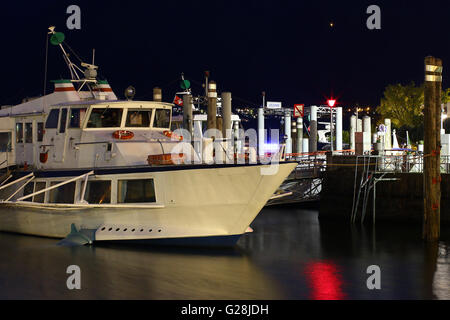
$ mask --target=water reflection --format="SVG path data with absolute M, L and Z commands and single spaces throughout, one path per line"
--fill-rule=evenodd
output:
M 151 248 L 109 245 L 90 247 L 55 247 L 55 240 L 6 234 L 0 234 L 1 251 L 3 256 L 1 266 L 1 289 L 0 298 L 41 298 L 108 299 L 259 299 L 267 298 L 272 299 L 279 297 L 277 285 L 255 266 L 248 257 L 237 250 L 222 250 L 218 251 L 203 249 Z M 66 268 L 73 264 L 81 267 L 82 289 L 70 291 L 66 287 Z
M 438 248 L 438 255 L 436 265 L 436 270 L 434 274 L 433 281 L 433 293 L 437 299 L 441 299 L 450 300 L 449 277 L 450 279 L 450 244 L 441 242 Z
M 414 227 L 402 225 L 377 225 L 375 229 L 334 222 L 318 221 L 317 210 L 294 207 L 274 208 L 265 208 L 252 225 L 254 233 L 243 236 L 235 249 L 217 249 L 152 247 L 105 244 L 88 247 L 60 247 L 55 245 L 57 240 L 0 233 L 0 298 L 79 299 L 437 299 L 450 299 L 450 267 L 448 230 L 442 230 L 443 240 L 436 246 L 425 245 L 420 239 L 420 226 Z M 73 263 L 81 267 L 82 289 L 71 291 L 66 288 L 66 268 Z M 375 264 L 381 267 L 381 290 L 369 290 L 366 285 L 367 267 Z
M 341 300 L 345 298 L 345 295 L 342 290 L 342 279 L 341 272 L 333 262 L 312 262 L 307 264 L 304 272 L 308 279 L 309 285 L 311 289 L 311 293 L 310 298 L 316 300 Z

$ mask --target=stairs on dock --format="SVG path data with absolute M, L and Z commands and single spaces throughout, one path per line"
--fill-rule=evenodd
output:
M 274 197 L 267 202 L 266 206 L 275 205 L 299 203 L 318 201 L 319 199 L 322 188 L 322 181 L 325 170 L 325 158 L 319 158 L 315 156 L 310 156 L 298 161 L 299 165 L 291 173 L 274 194 Z
M 351 223 L 356 223 L 360 205 L 360 200 L 362 200 L 360 221 L 363 225 L 366 216 L 369 202 L 370 194 L 372 191 L 372 212 L 373 224 L 375 224 L 376 212 L 376 183 L 383 181 L 395 181 L 400 179 L 394 178 L 386 178 L 387 172 L 383 172 L 379 170 L 379 163 L 382 158 L 377 155 L 366 155 L 362 156 L 356 156 L 355 170 L 354 189 L 351 217 Z M 359 186 L 357 186 L 358 167 L 362 167 Z M 360 159 L 362 159 L 362 163 L 360 163 Z

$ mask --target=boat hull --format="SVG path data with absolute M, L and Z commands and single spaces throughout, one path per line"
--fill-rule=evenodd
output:
M 103 170 L 98 170 L 93 177 L 117 179 L 128 178 L 151 178 L 155 180 L 157 202 L 147 205 L 131 205 L 43 204 L 23 202 L 0 202 L 0 230 L 4 231 L 48 237 L 63 238 L 70 234 L 72 224 L 79 230 L 91 230 L 94 241 L 134 241 L 143 242 L 167 239 L 163 242 L 197 242 L 201 240 L 221 240 L 220 243 L 233 243 L 244 233 L 276 189 L 295 167 L 296 163 L 280 163 L 276 174 L 265 175 L 260 172 L 268 165 L 235 165 L 188 167 L 179 166 L 176 170 L 172 167 L 141 170 L 127 170 L 122 168 Z M 46 179 L 55 179 L 61 176 L 72 177 L 72 172 L 36 172 L 36 176 L 46 176 Z

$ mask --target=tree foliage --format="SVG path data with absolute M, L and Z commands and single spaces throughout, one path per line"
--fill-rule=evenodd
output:
M 409 84 L 404 86 L 400 84 L 389 85 L 385 88 L 384 95 L 377 110 L 380 115 L 384 118 L 390 118 L 394 126 L 398 128 L 403 127 L 407 127 L 412 128 L 421 126 L 423 123 L 424 90 L 424 85 L 416 86 L 413 81 Z M 446 103 L 450 102 L 450 88 L 442 89 L 441 102 Z
M 394 126 L 398 128 L 403 126 L 412 127 L 419 126 L 423 121 L 423 112 L 422 112 L 424 101 L 424 90 L 423 86 L 418 87 L 412 82 L 405 86 L 399 84 L 389 85 L 385 88 L 384 95 L 377 110 L 383 118 L 390 118 Z

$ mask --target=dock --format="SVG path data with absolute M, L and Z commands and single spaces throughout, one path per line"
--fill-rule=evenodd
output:
M 322 191 L 320 195 L 320 207 L 319 218 L 326 219 L 336 219 L 356 223 L 376 222 L 380 220 L 408 223 L 421 223 L 423 219 L 424 196 L 423 191 L 423 176 L 424 154 L 412 153 L 407 155 L 385 155 L 339 156 L 327 155 L 327 167 L 322 180 Z M 441 223 L 450 223 L 450 156 L 441 156 L 442 197 L 441 202 Z

